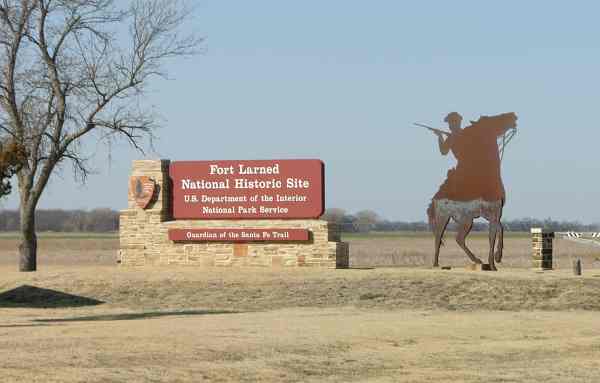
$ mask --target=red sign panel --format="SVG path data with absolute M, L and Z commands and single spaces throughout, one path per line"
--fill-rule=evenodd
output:
M 169 240 L 173 241 L 196 242 L 242 242 L 265 241 L 309 241 L 309 231 L 305 229 L 277 229 L 273 228 L 247 229 L 239 229 L 219 228 L 217 229 L 172 229 L 168 231 Z
M 324 164 L 319 160 L 271 160 L 229 161 L 180 161 L 171 163 L 169 172 L 172 183 L 173 219 L 286 219 L 319 218 L 324 212 Z

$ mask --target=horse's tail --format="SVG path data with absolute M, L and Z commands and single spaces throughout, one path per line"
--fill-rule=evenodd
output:
M 431 231 L 434 231 L 435 225 L 435 210 L 434 201 L 432 200 L 427 209 L 427 213 L 429 226 Z
M 434 200 L 432 198 L 432 200 L 427 209 L 428 221 L 430 229 L 434 234 L 435 237 L 435 228 L 437 224 L 435 208 Z M 440 238 L 440 245 L 444 247 L 444 243 L 443 238 Z

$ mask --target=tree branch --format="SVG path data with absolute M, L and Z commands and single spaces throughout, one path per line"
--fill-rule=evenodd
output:
M 136 102 L 140 102 L 148 81 L 155 76 L 166 76 L 162 66 L 167 58 L 194 54 L 202 39 L 178 35 L 177 31 L 190 14 L 179 0 L 130 0 L 131 8 L 119 9 L 123 2 L 113 0 L 15 0 L 11 2 L 0 0 L 0 48 L 8 53 L 0 58 L 0 64 L 5 68 L 0 75 L 0 108 L 8 117 L 5 125 L 0 117 L 0 131 L 16 135 L 29 149 L 29 164 L 19 175 L 22 202 L 36 205 L 53 171 L 66 160 L 72 162 L 77 172 L 85 178 L 90 170 L 79 143 L 87 135 L 95 136 L 110 143 L 113 138 L 122 138 L 143 154 L 145 136 L 152 140 L 155 120 L 153 115 L 144 113 Z M 117 31 L 126 19 L 131 22 L 131 40 L 128 45 L 118 38 Z

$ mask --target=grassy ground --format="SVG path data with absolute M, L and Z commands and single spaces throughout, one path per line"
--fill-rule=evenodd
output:
M 118 239 L 118 233 L 116 232 L 99 233 L 83 232 L 39 232 L 37 234 L 38 238 L 45 239 L 114 239 L 112 240 Z M 15 240 L 19 238 L 20 234 L 17 232 L 12 232 L 0 232 L 0 240 L 6 239 L 9 240 Z
M 596 317 L 590 313 L 486 312 L 470 314 L 446 312 L 388 311 L 345 309 L 292 309 L 255 313 L 223 314 L 184 314 L 145 320 L 141 329 L 138 320 L 106 320 L 94 322 L 43 322 L 34 327 L 1 328 L 13 348 L 3 356 L 2 381 L 38 382 L 532 382 L 564 383 L 598 381 L 600 363 L 599 330 Z
M 407 268 L 361 270 L 311 270 L 225 269 L 165 268 L 67 267 L 51 266 L 35 274 L 22 274 L 3 268 L 1 292 L 29 285 L 28 303 L 15 303 L 16 295 L 0 296 L 0 373 L 4 381 L 84 382 L 231 382 L 351 382 L 433 382 L 446 381 L 475 382 L 591 382 L 600 380 L 600 322 L 596 319 L 600 306 L 600 277 L 575 278 L 564 272 L 537 274 L 524 270 L 507 270 L 497 273 L 485 273 Z M 83 297 L 105 302 L 86 306 Z
M 61 264 L 66 265 L 107 265 L 116 263 L 119 243 L 117 234 L 113 233 L 104 234 L 92 233 L 38 233 L 38 262 L 40 266 Z M 0 265 L 18 265 L 18 251 L 19 239 L 17 233 L 1 233 L 0 238 Z
M 344 235 L 343 240 L 350 242 L 351 264 L 357 267 L 380 266 L 431 266 L 434 247 L 432 233 L 374 233 L 367 235 Z M 555 268 L 570 268 L 574 259 L 581 258 L 585 268 L 600 268 L 600 247 L 589 246 L 561 239 L 555 239 L 553 255 Z M 502 266 L 513 268 L 531 268 L 531 236 L 527 233 L 506 233 L 504 243 L 504 254 Z M 455 242 L 455 233 L 447 232 L 444 238 L 444 244 L 441 248 L 440 255 L 440 264 L 458 267 L 462 267 L 470 262 L 464 252 Z M 481 259 L 487 263 L 489 251 L 489 246 L 487 233 L 471 233 L 467 239 L 467 246 Z
M 357 240 L 364 239 L 368 240 L 388 238 L 432 238 L 432 232 L 414 231 L 391 231 L 389 232 L 380 232 L 358 233 L 343 233 L 344 240 Z M 506 235 L 509 238 L 531 238 L 531 234 L 528 232 L 507 232 Z M 473 231 L 468 235 L 473 238 L 488 238 L 488 232 L 477 232 Z M 446 237 L 454 235 L 456 233 L 451 232 L 447 232 Z
M 452 271 L 429 269 L 431 238 L 407 235 L 394 237 L 346 238 L 351 244 L 351 262 L 356 266 L 389 262 L 406 267 L 339 270 L 321 269 L 206 268 L 191 267 L 145 268 L 125 268 L 115 265 L 118 242 L 115 238 L 70 237 L 57 234 L 41 237 L 38 273 L 16 273 L 16 238 L 0 238 L 0 382 L 471 382 L 600 382 L 600 268 L 594 268 L 594 250 L 557 240 L 560 260 L 555 271 L 538 273 L 519 265 L 530 258 L 529 238 L 507 237 L 505 261 L 500 272 L 473 272 L 462 269 L 467 260 L 449 237 L 442 254 L 443 264 L 454 264 Z M 584 277 L 572 277 L 567 257 L 584 257 Z M 474 236 L 469 244 L 479 252 L 487 252 L 487 238 Z
M 350 264 L 355 267 L 408 266 L 427 266 L 432 264 L 433 242 L 431 233 L 421 232 L 394 232 L 390 233 L 344 234 L 342 239 L 350 243 Z M 70 264 L 95 264 L 108 265 L 116 263 L 118 251 L 118 237 L 116 233 L 103 234 L 89 233 L 39 233 L 39 264 L 65 265 Z M 600 247 L 592 247 L 557 238 L 554 242 L 554 259 L 556 268 L 570 268 L 574 258 L 582 258 L 584 268 L 600 268 Z M 531 264 L 531 241 L 529 233 L 506 233 L 505 240 L 503 266 L 513 268 L 529 268 Z M 445 244 L 441 250 L 440 261 L 442 265 L 461 267 L 469 263 L 467 257 L 454 241 L 454 233 L 446 233 Z M 18 237 L 16 233 L 2 233 L 0 237 L 0 264 L 17 264 Z M 486 233 L 472 233 L 467 240 L 467 244 L 482 260 L 487 261 L 489 247 Z

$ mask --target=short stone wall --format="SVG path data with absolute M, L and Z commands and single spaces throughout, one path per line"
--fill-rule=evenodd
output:
M 343 268 L 349 265 L 349 244 L 340 241 L 340 233 L 336 226 L 325 221 L 316 219 L 290 220 L 172 220 L 171 216 L 169 175 L 169 160 L 144 161 L 134 161 L 132 176 L 149 176 L 157 183 L 156 195 L 146 210 L 136 206 L 135 198 L 130 190 L 128 201 L 128 208 L 120 212 L 120 257 L 121 265 L 167 265 L 172 264 L 206 266 L 261 266 L 274 267 L 297 266 L 318 266 L 334 268 Z M 310 233 L 310 240 L 306 242 L 252 242 L 242 243 L 220 242 L 175 242 L 168 239 L 169 229 L 205 229 L 207 228 L 240 228 L 307 229 Z

